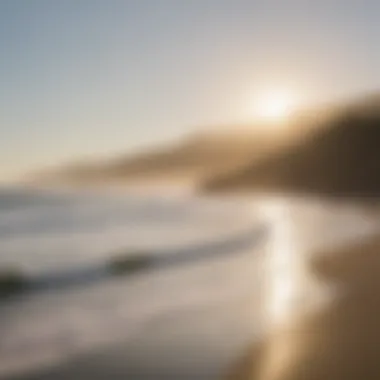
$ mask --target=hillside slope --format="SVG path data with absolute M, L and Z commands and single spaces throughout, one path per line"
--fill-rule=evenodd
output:
M 262 136 L 248 132 L 236 132 L 232 130 L 230 132 L 212 133 L 205 133 L 192 136 L 176 144 L 169 145 L 150 150 L 142 151 L 135 155 L 118 156 L 112 159 L 96 162 L 90 162 L 84 165 L 73 164 L 50 172 L 46 172 L 38 178 L 47 182 L 56 180 L 70 182 L 91 184 L 100 182 L 121 181 L 133 183 L 144 182 L 169 182 L 184 181 L 197 184 L 206 178 L 234 172 L 249 162 L 253 161 L 276 146 L 276 141 L 269 141 Z
M 346 108 L 330 121 L 328 126 L 314 133 L 295 145 L 284 150 L 261 162 L 254 162 L 231 175 L 213 177 L 204 182 L 200 189 L 204 191 L 226 191 L 265 190 L 300 192 L 320 194 L 359 196 L 380 196 L 380 100 L 372 99 Z

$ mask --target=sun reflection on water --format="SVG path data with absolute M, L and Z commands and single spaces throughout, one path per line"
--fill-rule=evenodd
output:
M 323 241 L 326 234 L 331 226 L 327 221 L 335 216 L 330 215 L 330 210 L 320 205 L 321 212 L 324 216 L 324 225 L 319 224 L 307 217 L 308 209 L 303 205 L 288 199 L 284 200 L 277 198 L 271 198 L 261 203 L 259 212 L 266 221 L 270 231 L 264 263 L 265 269 L 265 314 L 269 329 L 284 324 L 293 319 L 321 308 L 335 298 L 336 289 L 332 284 L 321 281 L 315 274 L 311 267 L 312 259 L 319 254 L 319 250 L 312 238 L 313 234 L 319 236 L 319 241 Z
M 264 216 L 272 229 L 268 245 L 266 260 L 266 288 L 267 296 L 265 297 L 266 303 L 266 314 L 269 324 L 273 326 L 284 322 L 290 318 L 297 309 L 297 303 L 302 287 L 304 273 L 302 260 L 302 256 L 298 242 L 294 234 L 291 212 L 289 206 L 284 202 L 273 200 L 264 204 L 262 210 Z

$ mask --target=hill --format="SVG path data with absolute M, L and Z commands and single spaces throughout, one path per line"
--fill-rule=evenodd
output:
M 284 191 L 341 196 L 380 196 L 380 98 L 377 96 L 368 98 L 345 107 L 341 107 L 337 113 L 321 128 L 314 131 L 296 143 L 260 162 L 254 161 L 230 175 L 223 175 L 210 178 L 203 183 L 201 187 L 202 191 L 247 191 L 257 190 Z
M 45 183 L 56 182 L 83 184 L 106 183 L 114 181 L 119 181 L 127 183 L 160 183 L 177 182 L 195 185 L 212 176 L 226 175 L 237 170 L 248 163 L 253 161 L 272 150 L 281 143 L 281 139 L 273 140 L 264 135 L 260 135 L 251 131 L 232 128 L 228 131 L 220 132 L 200 133 L 189 137 L 180 142 L 132 154 L 118 156 L 111 159 L 95 162 L 88 162 L 84 164 L 74 164 L 42 173 L 37 179 Z

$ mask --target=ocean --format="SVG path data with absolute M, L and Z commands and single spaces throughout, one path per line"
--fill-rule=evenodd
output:
M 12 188 L 0 190 L 0 270 L 10 268 L 21 272 L 32 284 L 27 291 L 0 300 L 0 378 L 26 377 L 78 379 L 88 377 L 102 379 L 108 376 L 151 379 L 158 378 L 204 379 L 219 378 L 248 344 L 261 339 L 271 326 L 295 311 L 310 307 L 310 299 L 317 300 L 316 294 L 332 294 L 331 289 L 323 289 L 313 280 L 304 276 L 304 262 L 311 253 L 324 247 L 377 231 L 377 217 L 357 206 L 312 200 L 299 200 L 281 197 L 240 197 L 220 198 L 200 197 L 173 191 L 142 195 L 135 191 L 60 191 Z M 127 254 L 149 253 L 154 259 L 154 265 L 148 270 L 117 276 L 106 271 L 109 260 L 120 254 Z

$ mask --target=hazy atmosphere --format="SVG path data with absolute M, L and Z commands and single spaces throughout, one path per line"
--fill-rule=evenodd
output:
M 229 125 L 256 121 L 255 104 L 269 91 L 288 91 L 295 95 L 295 108 L 349 98 L 380 87 L 378 39 L 380 6 L 377 1 L 295 1 L 196 0 L 190 1 L 164 0 L 116 1 L 80 0 L 55 1 L 41 0 L 2 1 L 0 5 L 0 66 L 1 88 L 0 137 L 1 179 L 13 178 L 46 165 L 134 151 L 138 148 L 175 138 L 204 127 Z
M 380 77 L 380 5 L 379 1 L 213 0 L 0 0 L 0 380 L 379 380 L 380 304 Z

